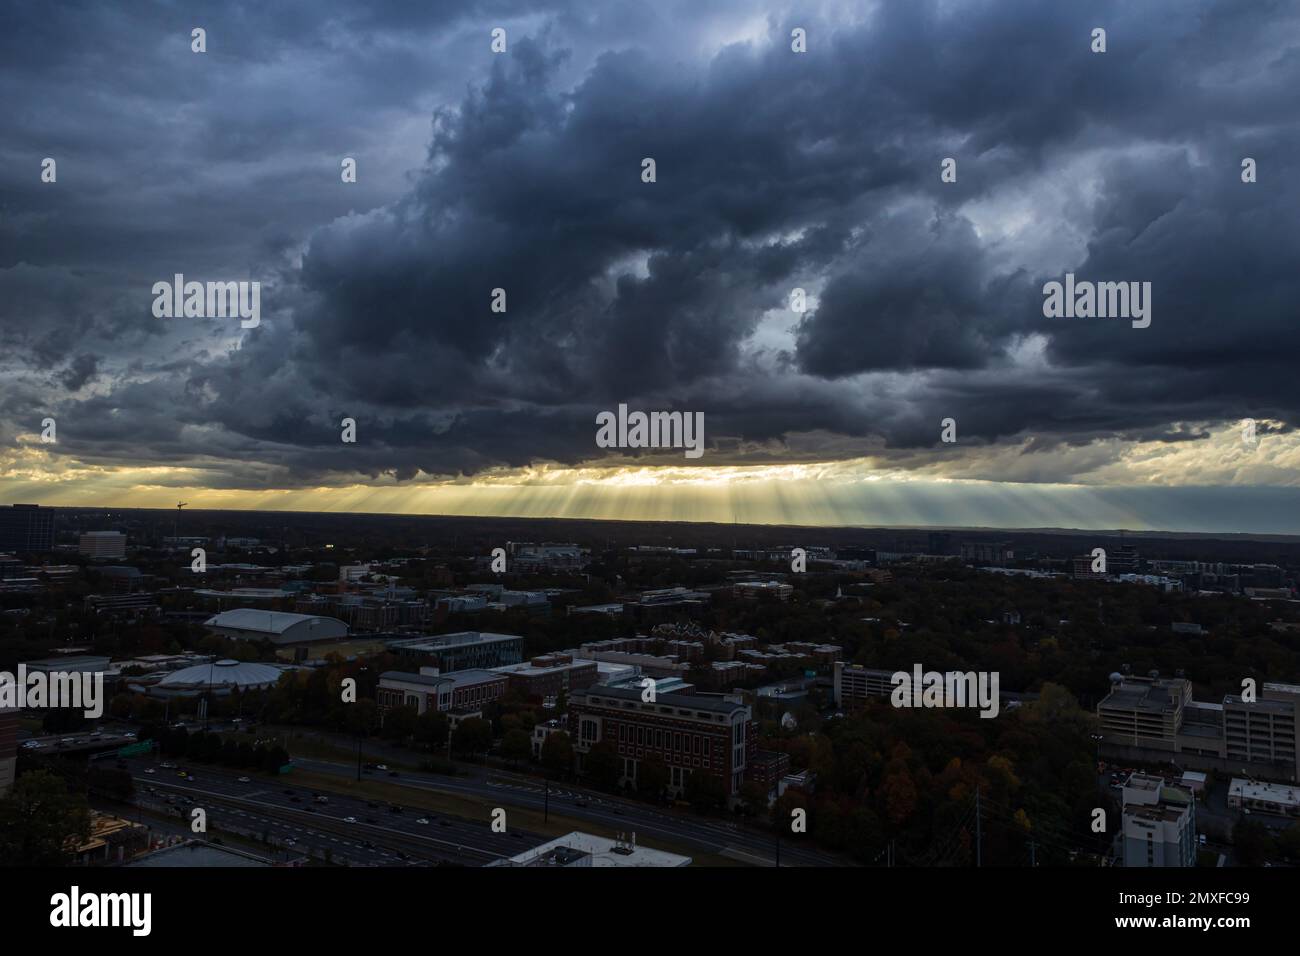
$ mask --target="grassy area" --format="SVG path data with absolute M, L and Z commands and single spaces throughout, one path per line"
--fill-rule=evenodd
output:
M 293 784 L 318 790 L 378 801 L 397 803 L 488 825 L 492 808 L 479 799 L 466 797 L 364 778 L 360 782 L 329 775 L 296 769 L 289 777 Z M 551 812 L 547 821 L 539 811 L 507 805 L 507 825 L 551 837 L 557 837 L 576 830 L 610 838 L 616 838 L 618 831 L 600 824 Z M 743 862 L 715 854 L 701 852 L 697 849 L 638 834 L 638 843 L 649 847 L 692 857 L 696 866 L 745 866 Z

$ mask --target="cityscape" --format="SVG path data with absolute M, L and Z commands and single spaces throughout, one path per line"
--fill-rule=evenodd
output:
M 0 509 L 0 668 L 27 691 L 26 708 L 11 696 L 0 741 L 4 863 L 20 866 L 431 866 L 1286 867 L 1300 862 L 1297 708 L 1300 704 L 1300 543 L 1103 534 L 817 529 L 238 513 L 53 509 L 19 503 Z M 101 694 L 34 702 L 35 679 L 94 674 Z
M 0 868 L 14 877 L 0 916 L 7 939 L 75 930 L 194 946 L 199 925 L 337 947 L 376 945 L 385 926 L 483 927 L 491 943 L 557 945 L 561 922 L 611 941 L 675 930 L 731 950 L 848 915 L 888 943 L 1131 932 L 1290 929 L 1287 873 L 1300 865 L 1300 269 L 1300 4 L 1222 0 L 660 0 L 210 0 L 0 2 L 0 435 Z

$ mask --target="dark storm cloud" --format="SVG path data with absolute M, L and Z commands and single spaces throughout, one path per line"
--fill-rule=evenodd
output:
M 70 5 L 10 12 L 14 29 L 0 31 L 0 94 L 20 107 L 2 121 L 0 255 L 1 337 L 17 363 L 60 372 L 60 406 L 61 449 L 89 463 L 190 464 L 233 486 L 363 475 L 472 474 L 491 467 L 592 459 L 595 411 L 617 406 L 704 410 L 721 460 L 776 460 L 931 447 L 943 416 L 958 416 L 964 441 L 1031 436 L 1030 449 L 1050 449 L 1116 435 L 1181 442 L 1207 424 L 1248 415 L 1296 420 L 1297 189 L 1297 13 L 1285 4 L 1128 4 L 1060 5 L 1024 1 L 993 4 L 883 3 L 864 19 L 771 12 L 765 41 L 700 52 L 752 9 L 510 3 L 341 5 Z M 234 347 L 236 328 L 151 319 L 145 289 L 178 271 L 190 277 L 262 279 L 264 323 Z M 1152 281 L 1153 325 L 1042 318 L 1041 284 L 1067 271 L 1087 279 Z M 1078 189 L 1080 195 L 1052 209 L 1082 241 L 1037 253 L 1032 236 L 982 233 L 970 204 L 996 223 L 1021 190 Z M 1046 366 L 1022 360 L 1027 336 L 1045 336 Z M 59 185 L 36 181 L 44 155 L 60 157 Z M 1260 161 L 1260 183 L 1241 184 L 1238 163 L 1247 154 Z M 814 307 L 801 317 L 787 309 L 792 288 L 807 289 Z M 488 30 L 507 23 L 509 53 L 488 52 Z M 209 55 L 188 53 L 192 25 L 208 28 Z M 341 156 L 359 158 L 359 183 L 338 183 Z M 361 441 L 340 446 L 339 420 L 357 418 Z M 1089 53 L 1091 27 L 1107 27 L 1109 53 Z M 788 32 L 808 28 L 810 53 L 791 54 Z M 939 160 L 958 157 L 958 183 L 940 184 Z M 657 183 L 639 181 L 644 156 L 657 160 Z M 508 312 L 488 310 L 496 287 L 507 290 Z

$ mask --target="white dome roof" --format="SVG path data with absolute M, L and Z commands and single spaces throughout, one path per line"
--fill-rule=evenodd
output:
M 252 662 L 242 662 L 226 659 L 184 668 L 169 674 L 159 682 L 158 687 L 176 689 L 203 688 L 232 688 L 247 689 L 271 686 L 278 682 L 282 672 L 280 668 L 267 664 Z

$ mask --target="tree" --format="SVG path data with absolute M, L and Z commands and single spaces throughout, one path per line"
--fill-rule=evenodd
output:
M 659 757 L 647 757 L 639 763 L 637 775 L 637 788 L 643 794 L 652 798 L 659 798 L 666 789 L 669 779 L 669 771 L 667 766 Z
M 449 720 L 445 714 L 428 709 L 425 713 L 419 715 L 415 721 L 414 734 L 415 739 L 429 750 L 441 749 L 446 744 L 449 733 Z
M 503 739 L 501 747 L 501 755 L 515 765 L 519 760 L 528 758 L 531 752 L 531 743 L 528 733 L 520 729 L 515 729 L 507 732 Z
M 571 739 L 568 733 L 563 731 L 553 731 L 546 736 L 541 749 L 541 761 L 548 773 L 555 775 L 565 774 L 572 770 L 573 764 L 573 751 Z
M 90 827 L 90 812 L 84 796 L 70 793 L 64 780 L 49 771 L 41 770 L 27 773 L 18 778 L 8 795 L 0 801 L 0 866 L 61 866 L 71 862 L 74 846 L 88 839 Z
M 1257 821 L 1242 819 L 1233 828 L 1232 837 L 1238 863 L 1247 866 L 1259 866 L 1264 862 L 1273 847 L 1273 842 L 1268 829 Z
M 389 710 L 384 717 L 382 728 L 382 736 L 388 740 L 401 741 L 413 735 L 415 731 L 417 716 L 415 708 L 408 706 L 401 706 Z
M 711 773 L 696 771 L 688 776 L 684 790 L 685 797 L 698 812 L 706 812 L 724 808 L 727 801 L 727 795 L 722 779 Z
M 452 735 L 452 750 L 462 757 L 466 757 L 485 752 L 490 748 L 492 740 L 490 723 L 484 719 L 471 717 L 460 721 Z
M 585 770 L 594 785 L 602 789 L 612 790 L 616 787 L 622 774 L 622 758 L 618 755 L 616 745 L 610 740 L 600 740 L 591 747 L 584 762 Z

